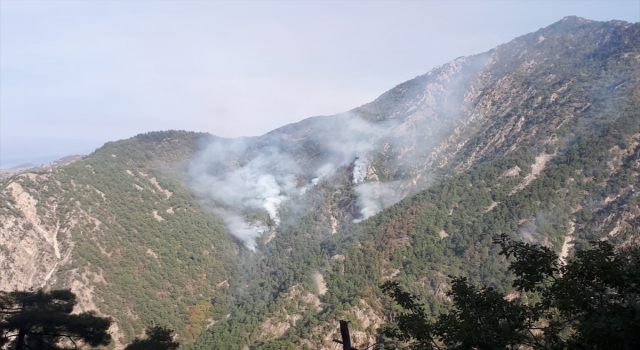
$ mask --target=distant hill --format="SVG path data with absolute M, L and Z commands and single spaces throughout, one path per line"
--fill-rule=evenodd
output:
M 83 157 L 80 155 L 73 155 L 69 156 L 66 156 L 52 162 L 40 165 L 29 163 L 20 164 L 7 169 L 0 169 L 0 180 L 10 177 L 23 172 L 32 172 L 42 171 L 48 169 L 67 165 L 78 160 Z
M 12 166 L 10 169 L 30 168 L 36 166 L 36 164 L 28 163 L 22 163 L 24 164 L 15 165 L 17 166 Z
M 375 343 L 377 329 L 394 316 L 395 308 L 377 287 L 385 280 L 397 279 L 426 301 L 429 313 L 447 310 L 448 275 L 465 276 L 474 283 L 487 284 L 501 290 L 510 283 L 505 264 L 490 241 L 495 234 L 508 233 L 523 240 L 551 246 L 566 259 L 595 239 L 607 239 L 621 246 L 639 238 L 640 202 L 636 189 L 640 167 L 640 24 L 591 21 L 571 16 L 476 56 L 462 57 L 397 86 L 370 103 L 339 115 L 314 117 L 282 127 L 258 137 L 229 139 L 185 131 L 153 132 L 106 144 L 86 157 L 61 166 L 27 171 L 0 181 L 1 288 L 69 287 L 80 296 L 82 309 L 95 309 L 116 319 L 113 332 L 121 345 L 140 333 L 143 326 L 155 322 L 176 329 L 186 349 L 334 349 L 338 319 L 349 319 L 358 349 Z

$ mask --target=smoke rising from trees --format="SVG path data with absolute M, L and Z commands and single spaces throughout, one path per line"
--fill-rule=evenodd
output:
M 343 114 L 338 116 L 308 119 L 298 124 L 281 128 L 259 138 L 243 138 L 231 139 L 213 138 L 192 161 L 189 168 L 190 186 L 205 206 L 211 208 L 225 223 L 230 233 L 240 240 L 250 249 L 255 250 L 256 240 L 262 233 L 280 224 L 279 207 L 292 197 L 303 195 L 312 187 L 334 175 L 339 168 L 354 163 L 352 181 L 357 184 L 356 191 L 363 220 L 397 201 L 392 185 L 374 185 L 365 181 L 369 164 L 368 155 L 381 146 L 381 140 L 389 135 L 389 128 L 385 125 L 371 123 L 353 114 Z M 246 214 L 254 211 L 265 211 L 270 219 L 270 223 L 248 219 Z
M 292 198 L 307 194 L 310 189 L 335 175 L 347 165 L 352 171 L 350 181 L 354 186 L 358 215 L 354 221 L 361 221 L 392 205 L 411 192 L 426 188 L 431 180 L 423 162 L 431 157 L 435 146 L 454 130 L 463 113 L 463 104 L 473 100 L 474 90 L 468 87 L 488 63 L 487 54 L 469 58 L 460 58 L 415 79 L 397 86 L 371 103 L 342 114 L 309 118 L 297 123 L 284 126 L 259 137 L 230 139 L 212 138 L 194 158 L 189 169 L 191 188 L 205 206 L 217 213 L 225 222 L 229 231 L 251 249 L 255 249 L 256 239 L 263 233 L 278 226 L 281 220 L 279 213 L 282 204 Z M 381 178 L 375 173 L 381 165 L 387 174 Z M 260 216 L 255 214 L 261 211 L 267 215 Z M 296 200 L 296 206 L 303 206 Z

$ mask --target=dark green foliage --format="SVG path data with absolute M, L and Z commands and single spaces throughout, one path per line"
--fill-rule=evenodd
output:
M 610 149 L 639 132 L 638 119 L 630 108 L 611 119 L 611 124 L 627 126 L 585 130 L 576 141 L 567 142 L 539 176 L 521 191 L 510 193 L 524 176 L 509 178 L 500 176 L 515 165 L 520 166 L 524 175 L 540 150 L 528 148 L 517 149 L 506 156 L 487 161 L 455 176 L 446 177 L 430 188 L 406 199 L 366 221 L 356 224 L 343 224 L 335 235 L 327 236 L 318 225 L 322 218 L 322 208 L 300 220 L 296 226 L 281 229 L 271 243 L 258 253 L 255 260 L 259 265 L 247 264 L 247 271 L 253 278 L 237 297 L 233 315 L 227 322 L 219 322 L 190 349 L 205 349 L 228 346 L 240 349 L 246 344 L 261 344 L 266 347 L 276 344 L 299 344 L 297 339 L 318 340 L 319 335 L 309 331 L 316 325 L 338 319 L 362 299 L 372 306 L 384 297 L 372 287 L 380 283 L 387 271 L 398 270 L 397 280 L 423 301 L 422 308 L 428 316 L 450 311 L 452 306 L 444 302 L 443 291 L 451 282 L 446 276 L 456 276 L 456 286 L 462 288 L 464 280 L 469 286 L 486 285 L 487 289 L 467 290 L 468 295 L 487 292 L 469 302 L 483 302 L 488 307 L 501 295 L 507 295 L 514 280 L 500 256 L 500 247 L 492 244 L 492 236 L 504 232 L 533 232 L 527 238 L 534 242 L 549 242 L 551 247 L 540 250 L 519 249 L 517 254 L 541 261 L 553 261 L 574 219 L 573 208 L 581 206 L 588 210 L 576 224 L 576 249 L 588 248 L 587 240 L 601 238 L 605 233 L 589 228 L 598 226 L 607 217 L 619 217 L 620 213 L 610 204 L 605 206 L 599 205 L 605 197 L 617 195 L 614 187 L 602 186 L 586 180 L 592 168 L 600 166 L 600 161 L 607 158 Z M 279 339 L 268 342 L 257 342 L 255 329 L 270 313 L 283 307 L 281 300 L 292 285 L 307 282 L 312 270 L 320 270 L 324 275 L 329 291 L 321 297 L 324 309 L 318 314 L 307 315 Z M 549 275 L 552 266 L 523 271 L 522 287 L 530 288 L 532 281 Z M 618 206 L 632 209 L 638 196 L 631 192 L 620 198 Z M 522 328 L 502 328 L 499 333 L 503 342 Z M 610 239 L 619 244 L 638 233 L 630 230 Z M 345 190 L 333 200 L 348 202 L 351 194 Z M 616 179 L 616 172 L 608 173 L 600 182 L 606 184 Z M 342 180 L 347 189 L 349 179 L 338 176 L 333 185 L 337 189 Z M 395 306 L 384 303 L 380 312 L 395 312 Z M 512 305 L 501 301 L 504 312 L 511 312 Z M 540 296 L 530 295 L 529 300 L 538 301 Z M 344 261 L 330 258 L 343 255 Z M 448 236 L 444 238 L 439 237 L 443 230 Z M 487 212 L 493 201 L 497 205 Z
M 165 327 L 159 326 L 154 326 L 145 330 L 145 338 L 143 339 L 137 338 L 130 344 L 125 347 L 125 350 L 176 350 L 179 346 L 179 342 L 174 341 L 174 331 Z
M 395 323 L 384 329 L 383 334 L 413 349 L 518 349 L 524 346 L 535 349 L 638 349 L 640 343 L 640 245 L 615 250 L 611 244 L 605 241 L 594 242 L 591 249 L 577 253 L 575 258 L 566 264 L 559 264 L 557 255 L 545 247 L 513 241 L 503 234 L 496 241 L 502 248 L 501 255 L 514 258 L 509 267 L 515 278 L 513 285 L 517 297 L 501 293 L 490 287 L 477 288 L 469 284 L 467 278 L 452 278 L 452 288 L 447 294 L 454 301 L 452 310 L 433 319 L 428 315 L 416 296 L 404 291 L 397 282 L 386 282 L 382 287 L 383 291 L 394 299 L 404 310 Z
M 450 287 L 467 296 L 459 304 L 498 305 L 505 320 L 492 336 L 500 344 L 508 344 L 512 334 L 519 334 L 522 315 L 509 318 L 518 308 L 500 298 L 514 281 L 491 238 L 503 232 L 518 232 L 530 242 L 548 242 L 548 250 L 517 250 L 524 257 L 547 263 L 561 246 L 575 222 L 576 250 L 588 248 L 588 241 L 607 235 L 601 224 L 622 221 L 621 212 L 637 210 L 638 197 L 627 188 L 637 184 L 637 172 L 630 159 L 621 160 L 621 165 L 607 166 L 613 148 L 633 149 L 635 158 L 640 152 L 634 137 L 640 130 L 638 87 L 637 42 L 639 25 L 627 27 L 569 19 L 462 62 L 465 78 L 450 87 L 451 93 L 435 96 L 434 122 L 442 136 L 453 129 L 459 116 L 455 106 L 463 103 L 476 113 L 478 122 L 462 127 L 461 147 L 445 167 L 430 175 L 420 169 L 438 135 L 423 135 L 414 147 L 416 164 L 395 168 L 400 154 L 391 141 L 390 152 L 377 154 L 371 162 L 381 180 L 434 177 L 429 189 L 408 197 L 396 205 L 359 224 L 352 223 L 358 212 L 355 190 L 348 165 L 309 191 L 299 202 L 293 199 L 281 207 L 282 225 L 276 229 L 274 240 L 260 244 L 255 254 L 240 249 L 230 258 L 241 266 L 235 270 L 221 263 L 207 273 L 223 270 L 230 286 L 212 297 L 216 323 L 193 344 L 185 345 L 190 349 L 288 348 L 300 348 L 301 340 L 318 341 L 317 327 L 340 318 L 366 302 L 379 315 L 398 311 L 375 286 L 392 275 L 423 302 L 420 314 L 435 315 L 454 309 L 445 300 L 444 291 Z M 169 220 L 161 225 L 148 218 L 156 199 L 144 191 L 131 193 L 132 181 L 125 173 L 130 158 L 143 163 L 165 144 L 160 133 L 106 146 L 99 154 L 106 163 L 112 149 L 132 153 L 116 159 L 125 163 L 112 167 L 119 180 L 115 185 L 104 177 L 99 185 L 128 200 L 114 213 L 123 217 L 131 232 L 115 232 L 112 246 L 136 246 L 166 239 L 179 249 L 168 251 L 160 269 L 144 259 L 143 250 L 132 250 L 122 262 L 137 261 L 135 272 L 168 269 L 171 277 L 198 270 L 192 259 L 207 261 L 189 241 L 203 238 L 187 229 L 208 224 L 193 206 L 183 205 L 193 211 L 180 229 L 164 230 L 162 226 L 175 224 Z M 436 74 L 422 76 L 403 84 L 353 112 L 372 122 L 408 116 L 397 112 L 423 93 Z M 313 119 L 284 127 L 256 141 L 251 151 L 256 153 L 275 142 L 284 142 L 302 168 L 322 157 L 325 145 L 305 141 L 297 143 L 284 131 L 297 129 L 315 132 Z M 311 272 L 322 272 L 329 290 L 321 297 L 321 311 L 302 306 L 289 294 L 293 287 L 314 292 Z M 280 317 L 283 311 L 302 317 L 277 339 L 261 336 L 260 325 L 268 318 Z M 558 273 L 544 268 L 527 270 L 525 265 L 519 287 L 535 293 L 538 280 Z M 463 101 L 472 77 L 490 56 L 496 63 L 482 73 L 483 85 L 474 101 Z M 537 178 L 516 191 L 540 155 L 553 155 Z M 135 305 L 143 305 L 148 316 L 157 310 L 152 293 L 135 300 Z M 119 284 L 134 282 L 135 290 L 154 290 L 126 278 L 134 271 L 130 269 L 117 278 Z M 617 244 L 625 241 L 635 232 L 623 225 L 619 235 L 609 238 Z M 171 297 L 176 301 L 183 279 L 163 288 L 172 288 Z M 216 246 L 226 246 L 212 220 Z M 499 105 L 491 115 L 474 104 Z M 88 259 L 99 255 L 98 246 L 82 254 Z M 334 235 L 329 229 L 332 218 L 340 222 Z M 249 212 L 249 218 L 264 219 L 265 213 Z M 197 291 L 210 298 L 204 287 L 216 288 L 210 283 Z M 540 295 L 530 295 L 531 304 L 539 303 Z M 520 169 L 513 177 L 503 175 L 516 167 Z M 124 310 L 121 300 L 107 300 Z M 579 210 L 586 210 L 579 221 L 574 217 Z M 170 326 L 180 318 L 172 312 Z M 192 298 L 187 308 L 202 301 Z M 134 288 L 121 294 L 136 295 Z M 158 274 L 155 279 L 167 278 L 169 274 Z M 118 182 L 129 184 L 120 190 Z M 470 286 L 487 285 L 481 290 Z M 480 312 L 465 317 L 483 316 Z M 470 332 L 471 322 L 463 328 Z M 179 194 L 177 185 L 170 190 Z M 135 209 L 147 205 L 145 211 Z
M 9 348 L 17 350 L 30 349 L 63 349 L 68 348 L 63 344 L 71 344 L 75 347 L 78 343 L 93 346 L 107 346 L 111 341 L 111 336 L 106 332 L 112 323 L 110 319 L 96 316 L 94 312 L 86 312 L 78 314 L 71 314 L 76 303 L 76 296 L 69 290 L 56 290 L 48 292 L 40 290 L 35 292 L 0 292 L 0 328 L 2 344 L 10 343 Z
M 70 229 L 75 245 L 73 251 L 73 263 L 62 267 L 59 273 L 59 287 L 78 273 L 99 277 L 92 284 L 96 306 L 115 318 L 127 341 L 142 331 L 144 325 L 159 319 L 190 341 L 203 329 L 210 314 L 190 321 L 189 309 L 194 306 L 216 300 L 217 317 L 225 317 L 228 300 L 225 289 L 218 288 L 217 284 L 229 278 L 237 270 L 237 263 L 233 254 L 235 247 L 218 218 L 204 211 L 185 187 L 183 181 L 186 161 L 194 151 L 204 134 L 169 131 L 144 134 L 125 140 L 107 144 L 85 159 L 57 171 L 55 175 L 65 192 L 65 197 L 57 206 L 59 211 L 68 211 L 68 219 L 61 221 L 61 227 L 71 227 L 70 221 L 76 220 L 80 222 Z M 58 186 L 52 180 L 47 186 L 54 189 Z M 95 282 L 103 278 L 105 283 Z
M 624 349 L 640 349 L 640 248 L 636 246 L 628 246 L 615 250 L 612 245 L 605 241 L 594 242 L 593 249 L 578 252 L 575 259 L 560 269 L 561 276 L 543 295 L 543 302 L 547 300 L 549 304 L 557 309 L 559 319 L 576 332 L 566 340 L 567 348 L 582 349 L 603 349 L 607 348 Z M 561 327 L 564 325 L 551 323 L 549 327 Z
M 551 282 L 559 272 L 558 258 L 557 254 L 547 247 L 528 244 L 521 242 L 515 242 L 503 234 L 496 238 L 493 242 L 500 245 L 503 250 L 499 253 L 509 259 L 512 255 L 515 260 L 510 263 L 509 270 L 517 276 L 512 285 L 516 290 L 524 292 L 540 292 L 546 287 L 545 282 Z

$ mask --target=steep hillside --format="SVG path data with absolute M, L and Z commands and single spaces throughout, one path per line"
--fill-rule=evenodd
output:
M 311 118 L 273 131 L 261 137 L 212 142 L 191 164 L 191 188 L 201 199 L 213 201 L 211 205 L 225 207 L 225 216 L 242 216 L 245 210 L 266 211 L 272 220 L 279 220 L 278 209 L 291 198 L 305 197 L 308 190 L 343 167 L 353 167 L 351 179 L 356 186 L 353 195 L 356 204 L 344 221 L 365 219 L 403 198 L 429 186 L 435 178 L 462 171 L 480 163 L 526 148 L 530 164 L 535 156 L 542 156 L 540 165 L 550 158 L 542 155 L 566 148 L 582 130 L 603 126 L 621 107 L 618 101 L 627 99 L 637 91 L 637 25 L 620 22 L 602 23 L 569 17 L 551 26 L 516 39 L 493 50 L 473 57 L 462 57 L 396 87 L 371 103 L 341 115 Z M 227 227 L 247 244 L 253 246 L 257 237 L 275 225 L 256 222 L 248 228 L 236 229 L 235 220 L 227 220 Z M 330 214 L 322 224 L 331 226 Z M 218 191 L 220 187 L 234 189 L 228 192 Z M 348 195 L 340 201 L 350 201 Z
M 599 23 L 576 18 L 568 18 L 476 57 L 462 58 L 395 88 L 369 104 L 339 116 L 312 118 L 245 142 L 233 166 L 250 170 L 254 180 L 266 175 L 285 180 L 287 171 L 300 181 L 296 182 L 277 181 L 273 197 L 257 195 L 246 200 L 258 202 L 244 207 L 230 202 L 231 210 L 248 207 L 257 213 L 270 197 L 282 200 L 278 219 L 286 223 L 289 215 L 295 217 L 295 225 L 279 225 L 263 216 L 265 224 L 255 237 L 269 237 L 267 245 L 258 245 L 257 257 L 251 271 L 256 278 L 247 288 L 249 295 L 226 325 L 218 325 L 201 342 L 203 348 L 244 342 L 260 348 L 333 348 L 332 339 L 337 337 L 336 319 L 351 318 L 362 345 L 375 342 L 375 329 L 392 314 L 376 287 L 386 278 L 398 278 L 427 300 L 431 311 L 442 310 L 448 274 L 468 276 L 474 283 L 489 283 L 501 289 L 507 282 L 503 263 L 490 242 L 494 233 L 518 233 L 522 239 L 552 245 L 566 258 L 573 246 L 582 248 L 588 240 L 606 236 L 620 244 L 637 236 L 635 191 L 640 76 L 640 25 L 619 22 Z M 275 148 L 266 165 L 280 160 L 299 165 L 275 169 L 251 163 L 261 156 L 251 152 L 255 149 Z M 358 221 L 416 192 L 401 202 L 355 226 Z M 224 198 L 194 189 L 200 196 L 224 202 Z M 326 164 L 336 171 L 329 176 L 320 176 Z M 215 153 L 202 153 L 218 162 Z
M 640 169 L 640 24 L 596 22 L 570 17 L 476 56 L 460 58 L 395 87 L 372 102 L 340 115 L 310 118 L 253 138 L 226 139 L 188 132 L 158 132 L 108 144 L 83 159 L 63 167 L 18 175 L 0 183 L 1 288 L 70 287 L 81 296 L 83 309 L 95 309 L 116 319 L 120 343 L 127 341 L 153 321 L 176 328 L 186 349 L 334 349 L 338 319 L 349 319 L 358 348 L 374 344 L 379 326 L 393 318 L 394 306 L 379 292 L 378 284 L 393 277 L 426 300 L 428 311 L 446 310 L 447 275 L 465 276 L 475 283 L 490 284 L 501 290 L 510 281 L 491 241 L 493 235 L 504 232 L 554 247 L 566 259 L 589 240 L 605 238 L 621 244 L 638 238 L 640 208 L 635 189 Z
M 81 299 L 81 309 L 98 311 L 116 319 L 115 330 L 118 336 L 128 339 L 141 332 L 142 326 L 159 320 L 179 330 L 184 337 L 195 337 L 206 325 L 213 310 L 209 301 L 222 293 L 225 279 L 237 269 L 236 250 L 216 217 L 204 213 L 181 183 L 186 163 L 204 135 L 184 132 L 163 132 L 140 135 L 132 139 L 107 144 L 83 159 L 65 167 L 19 175 L 6 181 L 0 194 L 3 206 L 0 212 L 3 257 L 0 283 L 2 290 L 23 289 L 34 287 L 70 287 Z M 222 314 L 223 302 L 215 312 Z

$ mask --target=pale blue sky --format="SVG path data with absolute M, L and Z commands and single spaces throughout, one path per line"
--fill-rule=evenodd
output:
M 42 160 L 74 153 L 88 153 L 105 142 L 129 137 L 142 132 L 170 129 L 204 131 L 223 136 L 259 135 L 277 127 L 311 116 L 332 114 L 348 110 L 370 101 L 394 86 L 460 56 L 478 53 L 571 15 L 597 20 L 640 21 L 640 1 L 376 1 L 227 2 L 219 1 L 2 1 L 0 5 L 0 163 L 3 167 L 20 162 Z

